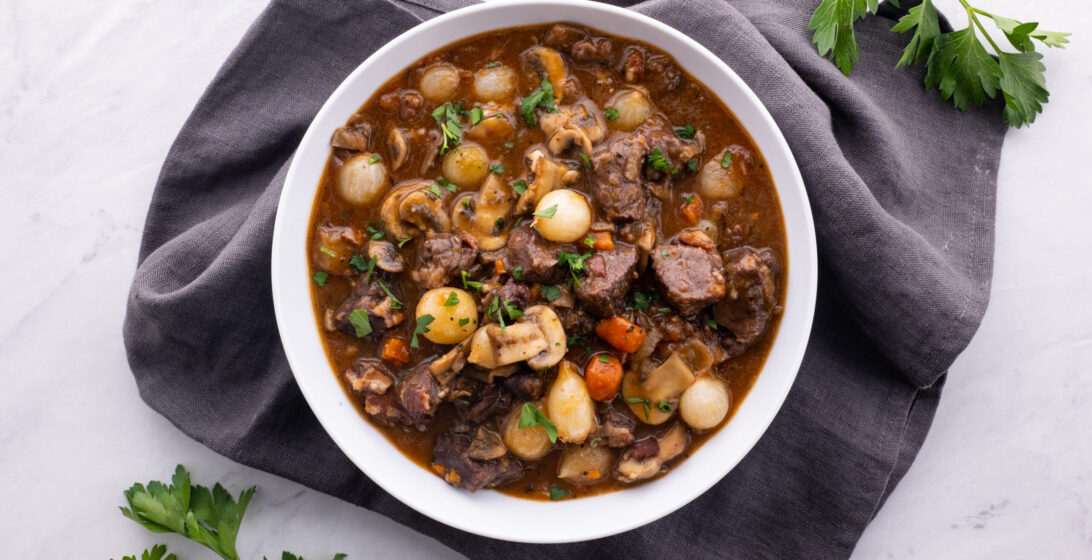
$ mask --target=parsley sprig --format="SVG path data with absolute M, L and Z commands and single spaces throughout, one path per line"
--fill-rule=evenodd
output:
M 588 258 L 592 256 L 593 252 L 588 252 L 583 254 L 575 253 L 569 253 L 562 250 L 557 254 L 558 266 L 567 266 L 570 272 L 572 279 L 577 286 L 581 286 L 580 282 L 578 278 L 578 273 L 586 272 L 586 262 Z
M 898 21 L 892 31 L 914 32 L 895 68 L 902 68 L 921 63 L 926 66 L 925 87 L 939 89 L 942 99 L 949 100 L 961 111 L 980 104 L 1000 91 L 1005 102 L 1003 121 L 1015 127 L 1033 123 L 1048 99 L 1041 53 L 1035 52 L 1035 41 L 1047 47 L 1064 48 L 1071 33 L 1040 30 L 1037 22 L 1022 22 L 990 13 L 973 6 L 966 0 L 958 0 L 967 15 L 968 27 L 941 34 L 938 14 L 931 0 L 923 0 Z M 860 56 L 853 29 L 854 22 L 878 11 L 878 0 L 823 0 L 814 13 L 809 25 L 820 55 L 830 57 L 844 74 L 849 75 Z M 982 24 L 982 18 L 992 20 L 1016 52 L 1004 51 Z M 993 58 L 982 42 L 983 37 L 997 58 Z
M 554 104 L 554 89 L 549 80 L 544 78 L 540 84 L 540 87 L 530 94 L 522 99 L 520 108 L 521 114 L 528 125 L 532 127 L 536 125 L 536 120 L 535 109 L 541 107 L 549 112 L 556 112 L 557 110 Z
M 541 426 L 545 428 L 548 437 L 551 443 L 556 443 L 558 435 L 557 427 L 548 417 L 533 404 L 528 402 L 523 404 L 521 410 L 518 425 L 520 429 L 531 427 Z
M 468 114 L 462 106 L 463 101 L 459 100 L 456 104 L 447 103 L 436 108 L 431 114 L 434 119 L 440 126 L 443 136 L 443 143 L 441 149 L 441 153 L 445 153 L 450 147 L 458 146 L 462 140 L 460 116 Z

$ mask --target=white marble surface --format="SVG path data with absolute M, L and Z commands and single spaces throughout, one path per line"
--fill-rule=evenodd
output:
M 173 138 L 214 72 L 264 5 L 257 0 L 46 2 L 4 0 L 0 5 L 0 371 L 0 538 L 8 558 L 117 557 L 163 541 L 187 558 L 209 558 L 203 549 L 178 537 L 153 535 L 117 514 L 122 490 L 134 481 L 168 477 L 175 463 L 186 463 L 200 481 L 222 480 L 235 492 L 249 483 L 261 486 L 239 539 L 242 556 L 251 558 L 288 548 L 315 560 L 343 550 L 356 557 L 455 558 L 459 555 L 382 517 L 270 475 L 237 465 L 188 439 L 141 402 L 128 369 L 121 341 L 123 310 L 151 188 Z M 1092 297 L 1086 283 L 1092 272 L 1092 187 L 1087 177 L 1092 153 L 1092 106 L 1086 98 L 1092 83 L 1092 19 L 1086 3 L 1076 0 L 977 0 L 976 5 L 1016 18 L 1034 17 L 1076 34 L 1071 48 L 1046 54 L 1052 100 L 1034 127 L 1008 133 L 1000 175 L 993 299 L 980 332 L 953 368 L 933 428 L 914 466 L 860 541 L 854 558 L 1092 558 Z

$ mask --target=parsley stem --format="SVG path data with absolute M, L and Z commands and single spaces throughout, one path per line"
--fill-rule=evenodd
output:
M 969 4 L 966 0 L 959 0 L 960 3 L 964 8 L 967 14 L 969 25 L 973 25 L 978 28 L 997 54 L 1000 55 L 1002 51 L 990 36 L 980 21 L 975 13 L 976 9 Z M 984 11 L 982 15 L 988 15 Z

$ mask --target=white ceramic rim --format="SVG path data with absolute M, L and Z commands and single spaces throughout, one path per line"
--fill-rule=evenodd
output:
M 500 0 L 456 10 L 415 26 L 378 50 L 345 79 L 321 108 L 305 134 L 289 168 L 277 212 L 271 256 L 273 300 L 282 344 L 298 385 L 318 420 L 343 452 L 371 479 L 400 501 L 431 518 L 461 530 L 493 538 L 530 543 L 556 543 L 589 540 L 617 534 L 657 520 L 695 499 L 726 475 L 746 455 L 772 422 L 795 380 L 810 333 L 815 304 L 818 265 L 812 216 L 803 181 L 787 143 L 761 101 L 725 63 L 687 36 L 662 23 L 632 11 L 585 0 Z M 496 29 L 568 20 L 617 35 L 638 38 L 662 49 L 717 94 L 749 132 L 766 159 L 778 191 L 785 220 L 790 265 L 785 311 L 773 348 L 760 376 L 730 422 L 695 454 L 665 476 L 649 484 L 600 496 L 556 502 L 524 500 L 489 491 L 470 493 L 448 486 L 441 478 L 409 461 L 356 411 L 333 374 L 317 331 L 311 299 L 306 246 L 306 233 L 319 180 L 329 154 L 328 140 L 333 129 L 343 124 L 375 90 L 411 62 L 454 41 Z

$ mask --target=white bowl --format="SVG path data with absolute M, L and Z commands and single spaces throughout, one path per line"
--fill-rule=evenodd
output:
M 674 29 L 635 12 L 583 0 L 501 1 L 456 10 L 415 27 L 382 47 L 350 74 L 320 109 L 295 154 L 281 196 L 273 235 L 272 288 L 281 340 L 297 383 L 321 424 L 344 453 L 372 480 L 405 504 L 438 521 L 469 532 L 493 538 L 534 543 L 572 542 L 609 536 L 652 522 L 687 504 L 725 476 L 755 444 L 774 418 L 792 385 L 802 359 L 812 323 L 817 281 L 817 256 L 810 208 L 803 182 L 786 141 L 759 99 L 729 67 L 699 44 Z M 309 219 L 319 180 L 330 153 L 329 138 L 381 85 L 416 59 L 459 39 L 492 30 L 561 20 L 575 22 L 617 35 L 639 38 L 666 51 L 693 76 L 697 76 L 731 108 L 763 153 L 779 193 L 787 231 L 789 272 L 785 310 L 776 340 L 761 374 L 731 421 L 695 453 L 666 476 L 643 486 L 593 497 L 555 502 L 522 500 L 491 491 L 468 492 L 448 486 L 440 477 L 412 463 L 359 415 L 337 381 L 323 350 L 312 309 L 306 243 Z

